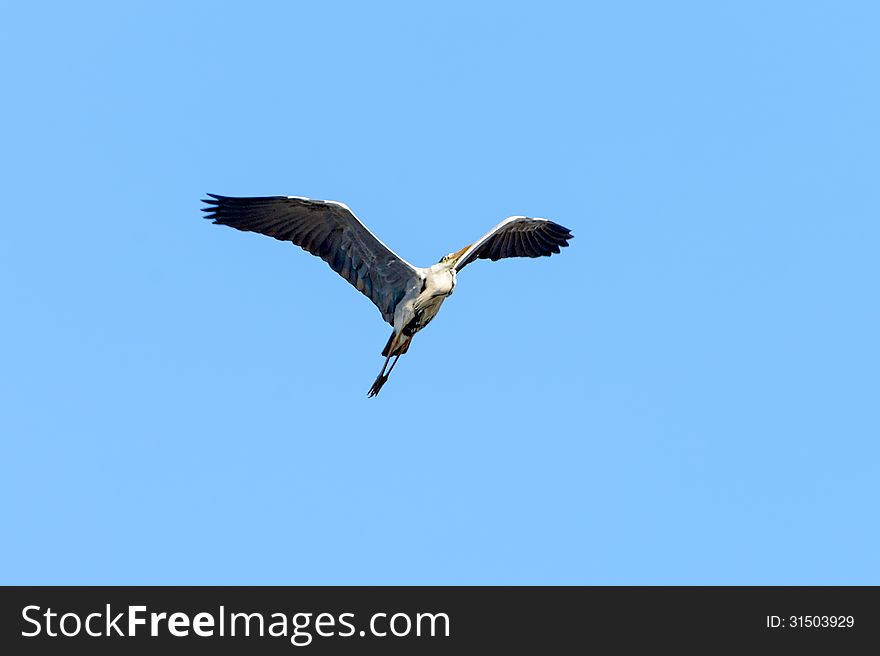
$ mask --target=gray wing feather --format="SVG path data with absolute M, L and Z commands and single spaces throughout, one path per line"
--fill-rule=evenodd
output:
M 573 238 L 570 230 L 554 222 L 541 218 L 532 218 L 520 216 L 514 216 L 507 219 L 496 226 L 479 240 L 469 247 L 456 263 L 456 271 L 460 271 L 468 264 L 478 259 L 489 259 L 493 261 L 510 257 L 534 257 L 547 256 L 560 252 L 560 248 L 568 246 L 568 241 Z
M 370 232 L 345 205 L 336 202 L 286 196 L 241 198 L 208 194 L 210 198 L 202 200 L 209 206 L 202 209 L 215 224 L 226 225 L 239 230 L 255 232 L 293 243 L 326 261 L 330 267 L 365 295 L 379 308 L 384 320 L 393 325 L 394 310 L 410 286 L 417 283 L 419 274 L 413 266 L 398 256 Z

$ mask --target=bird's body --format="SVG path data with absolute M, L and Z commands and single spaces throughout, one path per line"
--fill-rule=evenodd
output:
M 458 271 L 477 258 L 495 260 L 507 257 L 537 257 L 559 252 L 572 236 L 568 229 L 545 219 L 516 216 L 506 219 L 475 243 L 443 257 L 437 264 L 425 268 L 413 266 L 398 256 L 374 236 L 344 204 L 293 196 L 234 198 L 209 194 L 204 210 L 215 223 L 268 235 L 280 240 L 290 241 L 326 261 L 338 273 L 372 300 L 394 330 L 381 354 L 386 357 L 382 370 L 370 390 L 368 396 L 375 396 L 384 384 L 400 356 L 407 351 L 414 335 L 433 320 L 443 303 L 454 291 Z
M 387 357 L 405 354 L 413 335 L 428 325 L 438 313 L 445 299 L 452 295 L 456 282 L 456 272 L 452 263 L 442 262 L 427 268 L 417 268 L 417 277 L 421 284 L 413 285 L 395 309 L 393 325 L 394 331 L 382 354 Z
M 395 312 L 394 328 L 405 333 L 409 331 L 415 332 L 425 326 L 436 316 L 443 302 L 447 297 L 452 295 L 456 282 L 456 273 L 454 267 L 447 263 L 439 263 L 428 268 L 422 269 L 418 272 L 422 280 L 421 289 L 415 290 L 399 304 Z

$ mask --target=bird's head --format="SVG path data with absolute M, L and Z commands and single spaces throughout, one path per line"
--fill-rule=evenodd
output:
M 456 252 L 447 254 L 448 255 L 443 256 L 439 262 L 441 264 L 449 264 L 450 266 L 454 266 L 460 258 L 470 247 L 469 245 Z

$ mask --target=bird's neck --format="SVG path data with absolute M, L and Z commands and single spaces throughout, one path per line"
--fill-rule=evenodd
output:
M 455 273 L 454 262 L 443 262 L 432 265 L 429 269 L 433 274 L 438 274 L 446 272 L 451 273 L 454 277 Z

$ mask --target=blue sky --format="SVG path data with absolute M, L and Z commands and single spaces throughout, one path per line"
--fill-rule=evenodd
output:
M 3 223 L 0 276 L 4 310 L 0 330 L 0 517 L 0 583 L 176 584 L 880 584 L 880 415 L 878 277 L 880 141 L 878 9 L 874 3 L 552 3 L 512 4 L 150 3 L 7 5 L 0 20 Z M 366 399 L 389 329 L 373 306 L 318 259 L 271 239 L 211 225 L 200 218 L 199 199 L 208 191 L 230 195 L 301 195 L 345 201 L 393 249 L 417 265 L 430 265 L 511 214 L 546 216 L 572 229 L 576 238 L 560 257 L 471 264 L 435 322 L 418 336 L 378 398 Z

